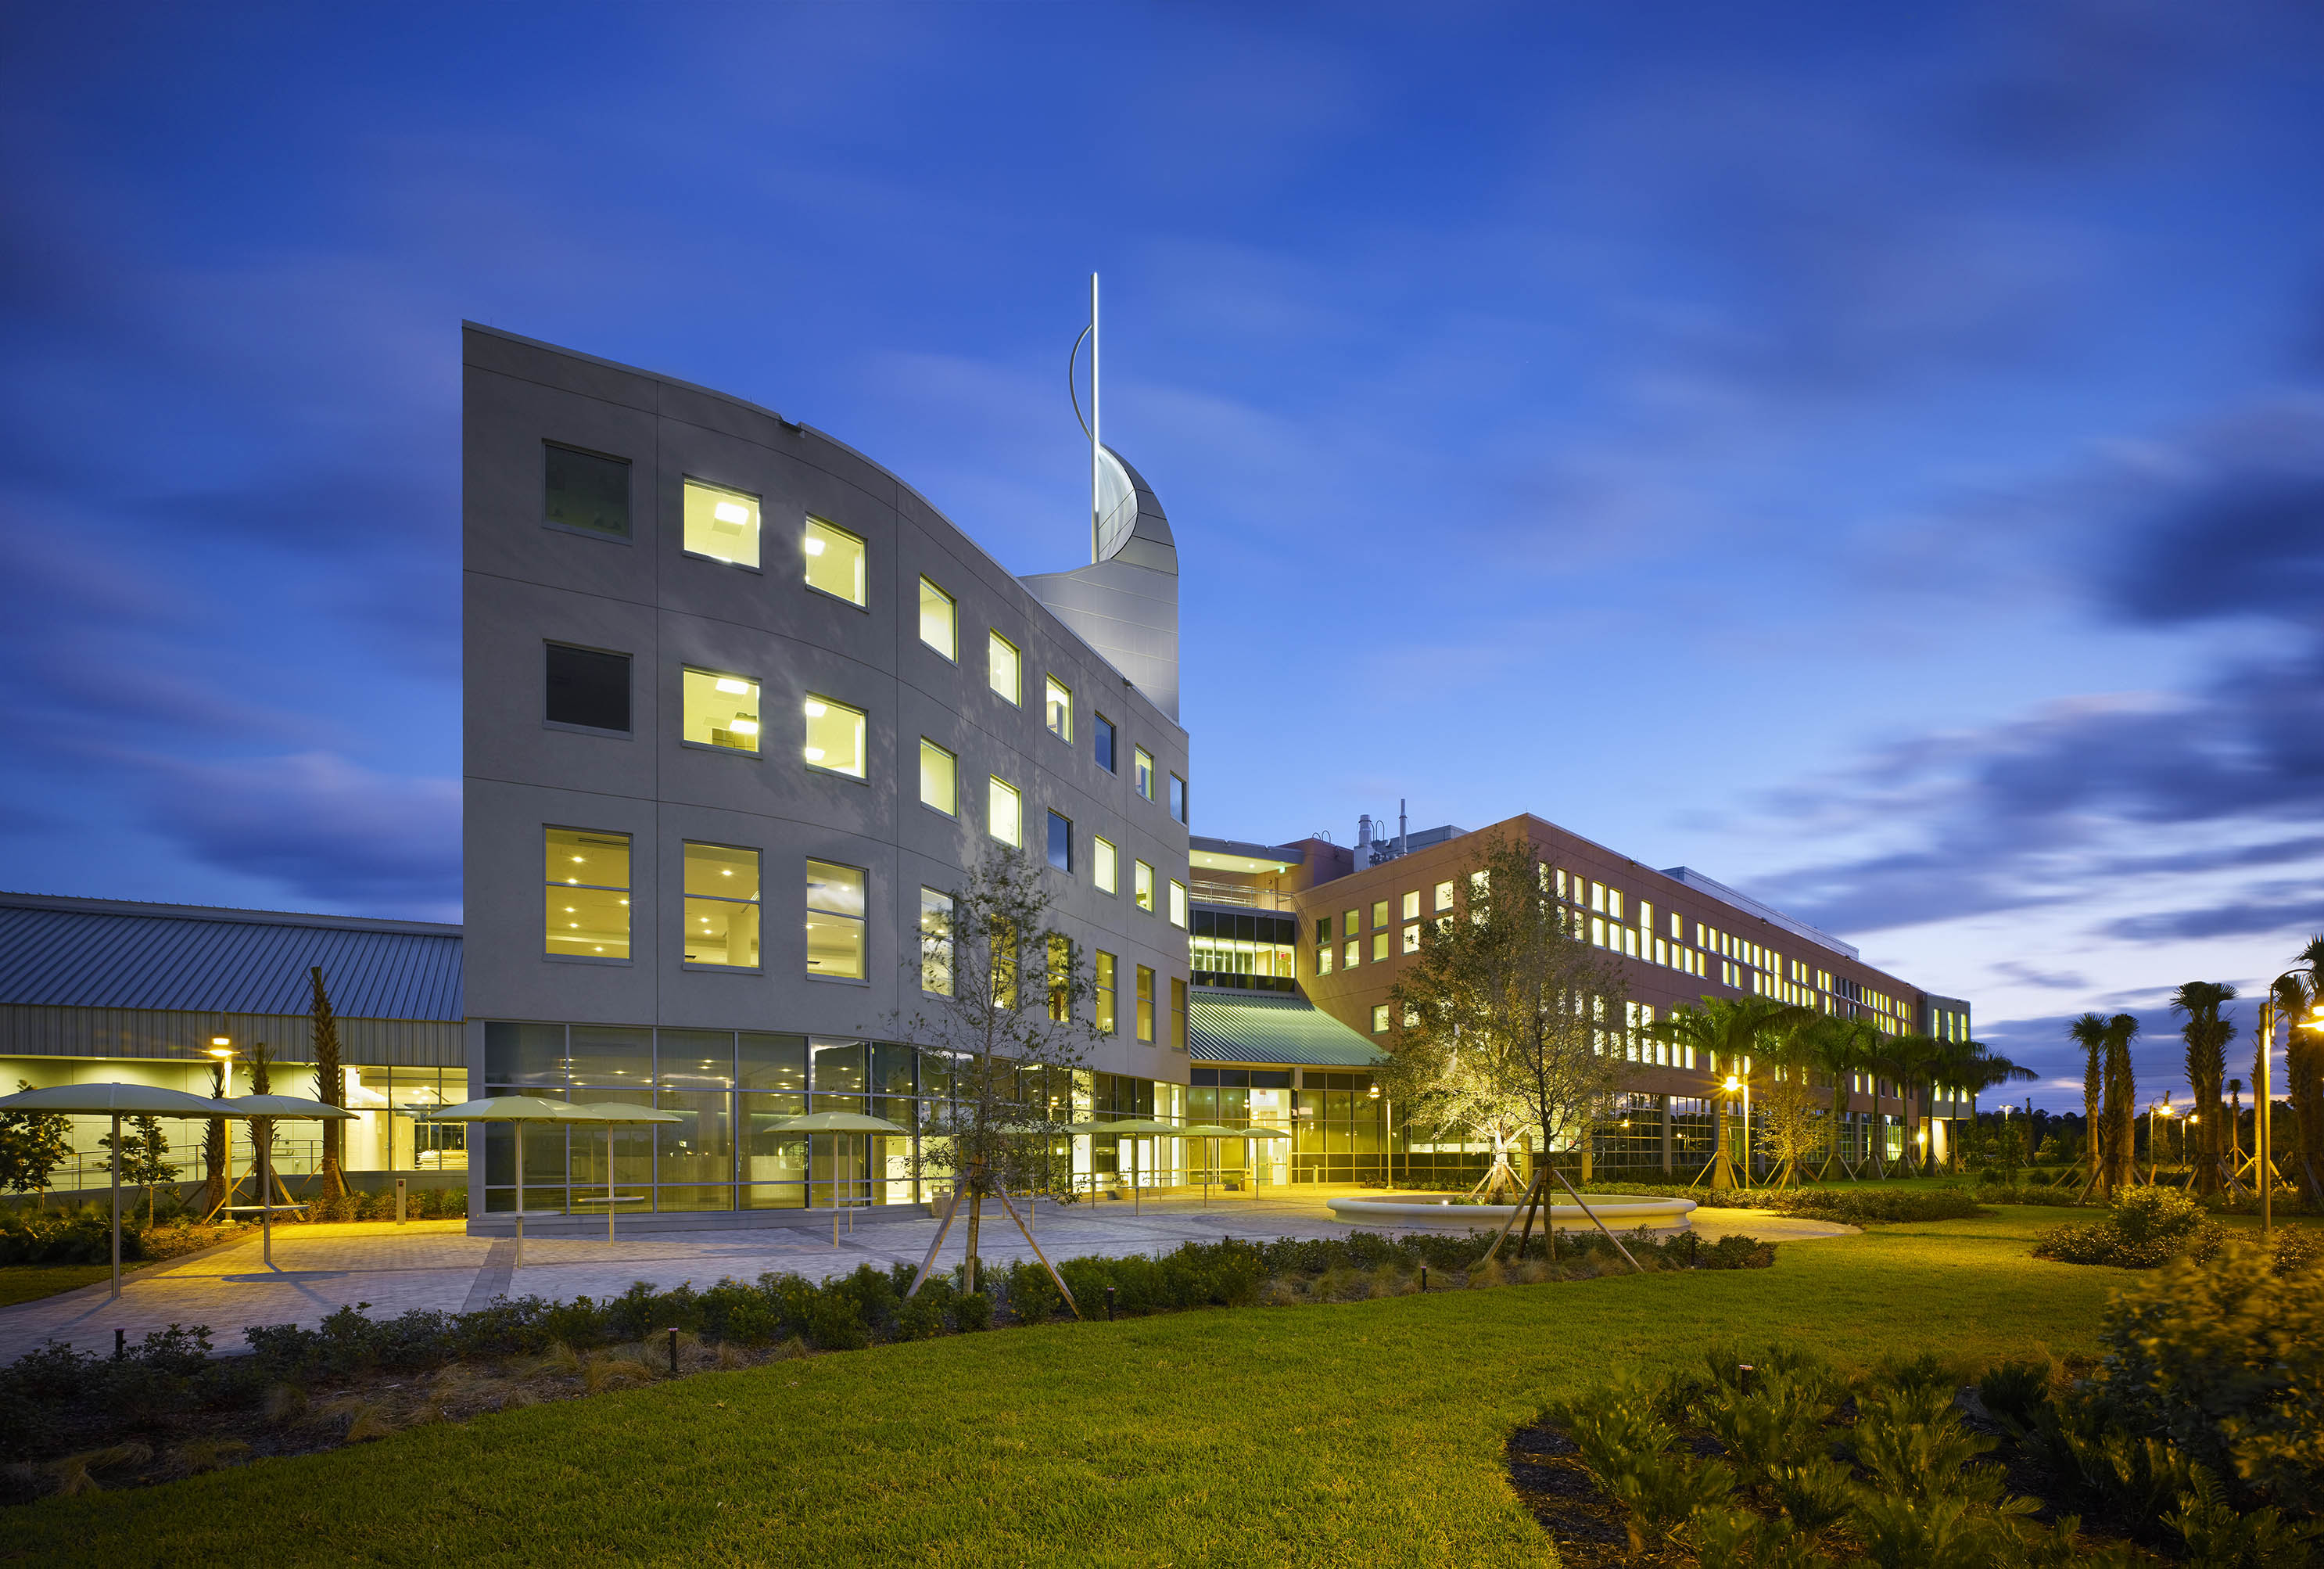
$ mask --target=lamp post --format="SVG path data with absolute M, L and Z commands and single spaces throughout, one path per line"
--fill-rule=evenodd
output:
M 1731 1073 L 1725 1076 L 1723 1084 L 1723 1103 L 1720 1113 L 1723 1126 L 1730 1117 L 1733 1096 L 1738 1088 L 1744 1089 L 1746 1096 L 1745 1135 L 1748 1142 L 1748 1088 L 1737 1075 Z M 1745 1186 L 1748 1186 L 1748 1168 L 1744 1168 Z M 1733 1162 L 1729 1156 L 1729 1166 Z M 1718 1142 L 1725 1143 L 1723 1139 Z
M 2263 1236 L 2272 1235 L 2272 1194 L 2274 1176 L 2272 1162 L 2272 1055 L 2277 1010 L 2274 1001 L 2276 984 L 2302 974 L 2295 969 L 2279 975 L 2262 996 L 2255 1084 L 2255 1177 L 2260 1188 Z M 2308 1020 L 2290 1021 L 2290 1029 L 2324 1030 L 2324 999 L 2312 1003 Z M 2311 973 L 2308 975 L 2311 984 L 2319 979 Z
M 1383 1143 L 1383 1188 L 1388 1190 L 1393 1190 L 1392 1114 L 1392 1102 L 1383 1097 L 1379 1084 L 1375 1081 L 1369 1087 L 1368 1095 L 1370 1100 L 1380 1103 L 1383 1111 L 1382 1134 Z

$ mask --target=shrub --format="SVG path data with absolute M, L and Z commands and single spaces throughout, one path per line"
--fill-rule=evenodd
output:
M 991 1297 L 980 1293 L 965 1293 L 956 1297 L 953 1305 L 953 1315 L 957 1328 L 964 1333 L 975 1333 L 990 1330 L 993 1320 L 993 1304 Z
M 1002 1292 L 1010 1314 L 1018 1323 L 1029 1324 L 1047 1322 L 1064 1306 L 1064 1298 L 1046 1268 L 1034 1261 L 1019 1261 L 1012 1265 L 1001 1278 Z
M 2218 1247 L 2224 1232 L 2184 1191 L 2153 1185 L 2119 1190 L 2105 1220 L 2084 1224 L 2069 1223 L 2053 1228 L 2036 1240 L 2034 1255 L 2068 1263 L 2149 1269 L 2182 1256 L 2206 1258 Z
M 818 1293 L 807 1314 L 807 1327 L 808 1337 L 817 1348 L 828 1351 L 861 1350 L 871 1343 L 871 1332 L 857 1299 L 844 1291 L 827 1290 Z

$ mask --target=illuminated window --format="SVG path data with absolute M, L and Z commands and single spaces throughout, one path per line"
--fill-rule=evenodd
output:
M 1100 1033 L 1110 1035 L 1118 1033 L 1117 997 L 1118 958 L 1111 953 L 1097 951 L 1094 955 L 1094 1024 Z
M 1328 975 L 1333 973 L 1333 967 L 1334 951 L 1328 943 L 1318 946 L 1316 955 L 1317 972 L 1319 975 Z
M 812 516 L 807 520 L 802 546 L 805 563 L 805 580 L 810 587 L 860 606 L 865 605 L 866 552 L 863 540 Z
M 1093 756 L 1097 764 L 1111 773 L 1116 770 L 1116 726 L 1102 714 L 1093 715 Z
M 1452 881 L 1438 882 L 1434 888 L 1434 909 L 1439 913 L 1452 909 L 1454 886 Z
M 1133 774 L 1135 789 L 1142 798 L 1150 801 L 1155 799 L 1154 761 L 1150 753 L 1140 747 L 1133 749 Z
M 1141 860 L 1133 862 L 1133 889 L 1134 901 L 1138 909 L 1151 913 L 1155 908 L 1154 872 L 1152 866 Z
M 1168 918 L 1171 925 L 1184 928 L 1187 924 L 1187 891 L 1185 885 L 1175 879 L 1168 882 Z
M 1112 842 L 1100 836 L 1093 839 L 1093 881 L 1096 887 L 1102 891 L 1111 894 L 1118 892 L 1118 851 Z
M 810 767 L 860 779 L 865 776 L 865 715 L 861 711 L 825 697 L 810 695 L 804 699 L 805 733 L 804 759 Z
M 689 478 L 683 483 L 684 548 L 687 552 L 755 568 L 760 563 L 761 508 L 759 497 Z
M 545 443 L 546 475 L 544 521 L 556 526 L 613 538 L 628 539 L 631 533 L 629 494 L 631 466 L 629 460 Z
M 1021 705 L 1021 660 L 1018 648 L 994 630 L 989 633 L 988 654 L 988 682 L 991 690 L 1011 705 Z
M 1390 1010 L 1388 1005 L 1383 1004 L 1375 1006 L 1372 1011 L 1372 1031 L 1377 1034 L 1386 1033 L 1389 1029 Z
M 1406 921 L 1416 919 L 1421 916 L 1421 894 L 1416 891 L 1406 892 L 1402 897 L 1402 917 Z
M 956 783 L 956 759 L 954 753 L 923 736 L 919 743 L 921 804 L 949 816 L 957 814 Z
M 1174 773 L 1169 776 L 1168 812 L 1173 820 L 1185 824 L 1188 821 L 1188 804 L 1186 781 Z
M 1047 815 L 1047 857 L 1050 867 L 1070 873 L 1073 870 L 1073 826 L 1071 820 L 1052 809 Z
M 1070 690 L 1053 675 L 1045 679 L 1045 721 L 1049 733 L 1066 742 L 1072 740 L 1072 695 Z
M 1371 958 L 1374 963 L 1386 962 L 1390 958 L 1390 934 L 1382 930 L 1373 935 Z
M 1173 1049 L 1181 1052 L 1187 1051 L 1186 1026 L 1187 1022 L 1187 982 L 1182 977 L 1173 977 L 1170 982 L 1170 1043 Z
M 684 960 L 687 964 L 754 969 L 760 967 L 760 853 L 756 850 L 687 842 L 684 844 Z
M 1343 912 L 1341 924 L 1341 933 L 1343 937 L 1352 938 L 1360 932 L 1361 913 L 1360 909 L 1350 909 Z
M 754 754 L 761 750 L 760 685 L 754 678 L 687 667 L 682 669 L 682 736 L 686 742 Z
M 919 579 L 919 635 L 921 642 L 946 659 L 957 661 L 956 605 L 952 596 L 924 577 Z
M 1342 954 L 1343 968 L 1350 969 L 1357 967 L 1360 961 L 1360 940 L 1352 938 L 1345 941 Z
M 1136 968 L 1136 1039 L 1150 1044 L 1154 1039 L 1154 991 L 1155 971 L 1149 967 L 1139 964 Z
M 1018 789 L 996 777 L 988 779 L 988 833 L 992 838 L 1011 845 L 1021 847 L 1021 801 Z
M 862 870 L 811 860 L 806 862 L 806 927 L 808 975 L 858 980 L 866 978 L 866 873 Z
M 1414 954 L 1420 951 L 1421 927 L 1416 924 L 1406 926 L 1403 929 L 1402 951 L 1406 954 Z
M 1384 900 L 1374 901 L 1370 909 L 1370 925 L 1375 928 L 1383 928 L 1390 925 L 1390 901 Z
M 947 893 L 923 886 L 920 891 L 921 990 L 931 994 L 950 995 L 953 989 L 953 943 L 952 933 L 953 900 Z
M 627 959 L 630 955 L 631 837 L 626 835 L 550 827 L 545 829 L 545 952 L 551 955 L 592 958 Z
M 629 654 L 593 650 L 551 642 L 545 645 L 545 720 L 551 724 L 624 734 L 631 731 L 631 658 Z

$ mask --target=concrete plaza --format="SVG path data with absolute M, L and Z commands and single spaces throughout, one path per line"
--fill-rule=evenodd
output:
M 244 1326 L 293 1323 L 311 1326 L 337 1307 L 364 1303 L 375 1318 L 421 1309 L 453 1312 L 485 1307 L 496 1296 L 614 1297 L 641 1279 L 661 1288 L 788 1271 L 819 1279 L 869 1264 L 919 1263 L 937 1231 L 934 1219 L 842 1222 L 836 1244 L 827 1224 L 638 1235 L 633 1238 L 528 1237 L 519 1269 L 512 1239 L 467 1236 L 465 1221 L 282 1226 L 275 1231 L 270 1270 L 258 1236 L 136 1270 L 115 1301 L 105 1283 L 0 1309 L 0 1361 L 11 1361 L 52 1338 L 90 1352 L 110 1352 L 118 1328 L 133 1342 L 166 1324 L 207 1325 L 220 1352 L 243 1351 Z M 1086 1255 L 1120 1256 L 1166 1251 L 1186 1241 L 1344 1236 L 1364 1229 L 1338 1222 L 1324 1206 L 1328 1191 L 1314 1188 L 1282 1196 L 1161 1199 L 1135 1211 L 1127 1204 L 1039 1208 L 1033 1231 L 1051 1260 Z M 1735 1232 L 1783 1242 L 1851 1234 L 1856 1228 L 1755 1211 L 1697 1210 L 1694 1229 L 1708 1240 Z M 983 1219 L 979 1250 L 990 1264 L 1032 1257 L 1023 1238 L 996 1206 Z M 945 1242 L 940 1268 L 964 1257 L 965 1214 Z

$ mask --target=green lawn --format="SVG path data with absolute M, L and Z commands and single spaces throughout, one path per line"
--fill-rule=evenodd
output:
M 542 1563 L 562 1558 L 741 1564 L 776 1562 L 1549 1564 L 1555 1555 L 1503 1480 L 1503 1442 L 1548 1398 L 1630 1365 L 1688 1358 L 1714 1339 L 1797 1336 L 1845 1363 L 1922 1352 L 1997 1358 L 2042 1341 L 2059 1352 L 2090 1352 L 2099 1308 L 2124 1272 L 2043 1263 L 2026 1254 L 2032 1235 L 2068 1212 L 2013 1206 L 1987 1220 L 1882 1227 L 1859 1237 L 1787 1245 L 1772 1270 L 1676 1274 L 1403 1297 L 1349 1306 L 1219 1311 L 965 1336 L 768 1365 L 412 1431 L 324 1454 L 224 1472 L 160 1488 L 43 1501 L 14 1513 L 1 1556 L 50 1564 L 408 1563 L 443 1553 L 482 1563 Z
M 110 1279 L 110 1264 L 17 1264 L 0 1266 L 0 1306 L 12 1306 Z M 124 1263 L 124 1278 L 149 1265 L 143 1263 Z

